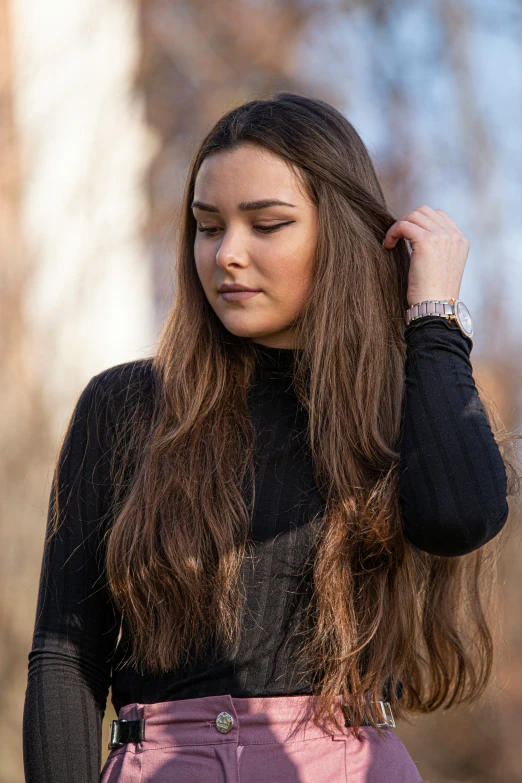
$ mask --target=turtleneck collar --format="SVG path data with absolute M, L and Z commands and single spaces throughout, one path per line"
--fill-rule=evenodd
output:
M 292 370 L 296 356 L 300 353 L 300 349 L 284 348 L 275 348 L 255 343 L 254 345 L 256 352 L 256 359 L 258 367 L 260 367 L 275 371 L 288 372 Z

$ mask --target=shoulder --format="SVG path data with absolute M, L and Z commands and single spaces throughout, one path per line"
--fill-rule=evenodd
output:
M 106 368 L 91 378 L 87 386 L 93 391 L 98 391 L 108 399 L 122 402 L 128 399 L 129 394 L 152 395 L 155 387 L 155 375 L 152 356 L 141 359 L 122 363 Z
M 148 357 L 111 366 L 92 376 L 79 395 L 75 408 L 74 418 L 94 420 L 98 423 L 102 416 L 106 423 L 118 417 L 119 413 L 130 408 L 146 407 L 151 410 L 156 388 L 156 377 L 153 365 L 153 357 Z

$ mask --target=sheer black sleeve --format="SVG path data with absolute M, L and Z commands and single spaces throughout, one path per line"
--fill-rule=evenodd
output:
M 100 375 L 91 380 L 77 401 L 58 459 L 49 501 L 46 539 L 42 562 L 34 632 L 29 661 L 23 723 L 24 766 L 27 783 L 98 783 L 101 763 L 101 728 L 111 677 L 111 660 L 119 625 L 105 587 L 101 564 L 102 540 L 102 520 L 109 507 L 110 485 L 108 473 L 111 424 L 109 408 Z M 53 514 L 59 502 L 59 529 L 47 542 Z
M 464 336 L 457 325 L 449 323 L 444 319 L 434 316 L 422 318 L 406 327 L 407 354 L 405 366 L 405 390 L 400 467 L 400 495 L 406 536 L 415 547 L 436 555 L 457 556 L 469 553 L 483 545 L 500 531 L 508 517 L 507 480 L 505 466 L 474 382 L 470 354 L 473 344 L 470 338 Z

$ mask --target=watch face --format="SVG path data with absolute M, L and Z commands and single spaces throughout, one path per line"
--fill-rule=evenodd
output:
M 472 320 L 468 309 L 462 301 L 458 300 L 456 304 L 455 314 L 462 329 L 467 335 L 471 337 L 473 333 L 473 329 Z

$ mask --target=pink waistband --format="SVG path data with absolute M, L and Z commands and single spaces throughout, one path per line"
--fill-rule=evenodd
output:
M 318 737 L 342 735 L 329 723 L 328 727 L 312 722 L 311 711 L 315 697 L 311 695 L 264 697 L 235 697 L 222 695 L 185 699 L 147 704 L 134 703 L 123 706 L 119 712 L 119 720 L 145 720 L 144 741 L 136 743 L 136 751 L 162 746 L 236 743 L 241 745 L 275 743 L 302 740 Z M 335 704 L 340 724 L 344 727 L 344 717 L 340 707 L 342 699 L 337 696 Z

